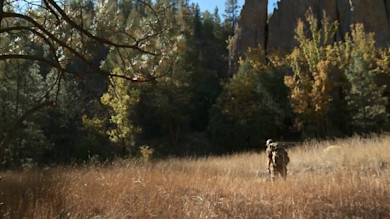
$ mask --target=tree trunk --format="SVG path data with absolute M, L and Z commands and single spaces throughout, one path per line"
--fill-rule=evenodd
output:
M 172 145 L 176 147 L 178 143 L 179 136 L 180 130 L 180 126 L 178 125 L 172 125 L 174 126 L 169 126 L 170 136 L 171 141 Z
M 1 24 L 3 17 L 3 11 L 4 1 L 6 0 L 0 0 L 0 24 Z

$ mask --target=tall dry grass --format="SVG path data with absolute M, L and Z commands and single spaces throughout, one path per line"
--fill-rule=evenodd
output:
M 251 153 L 239 154 L 230 156 L 195 159 L 174 159 L 149 163 L 143 163 L 128 161 L 118 161 L 109 165 L 90 165 L 79 167 L 57 167 L 52 169 L 19 173 L 13 172 L 2 172 L 3 178 L 0 182 L 0 218 L 175 218 L 346 218 L 390 218 L 390 136 L 378 136 L 367 139 L 356 137 L 350 139 L 325 142 L 311 142 L 288 150 L 291 162 L 288 167 L 289 175 L 286 181 L 281 179 L 271 182 L 266 173 L 266 154 Z M 343 149 L 333 153 L 324 153 L 323 149 L 330 145 L 338 145 Z

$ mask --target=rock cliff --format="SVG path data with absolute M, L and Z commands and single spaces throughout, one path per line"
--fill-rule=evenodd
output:
M 250 47 L 256 47 L 260 44 L 264 47 L 266 43 L 266 39 L 267 33 L 266 34 L 267 18 L 268 14 L 267 12 L 268 0 L 246 0 L 241 13 L 240 18 L 236 27 L 235 34 L 232 40 L 230 50 L 229 64 L 230 74 L 234 72 L 237 68 L 238 64 L 237 62 L 240 56 L 243 56 L 246 50 Z
M 269 21 L 269 39 L 267 43 L 267 50 L 270 51 L 280 50 L 283 51 L 289 51 L 297 44 L 294 38 L 294 30 L 296 26 L 298 19 L 302 19 L 310 6 L 315 13 L 319 10 L 319 0 L 287 0 L 278 2 L 278 10 L 275 10 Z
M 229 65 L 230 73 L 234 73 L 237 69 L 237 59 L 244 54 L 248 47 L 255 47 L 260 44 L 270 52 L 277 51 L 282 52 L 289 52 L 298 44 L 294 37 L 294 30 L 298 20 L 303 18 L 310 7 L 319 20 L 323 18 L 324 14 L 332 21 L 337 20 L 339 24 L 337 36 L 335 40 L 343 40 L 345 35 L 350 29 L 350 25 L 356 23 L 363 23 L 367 32 L 374 32 L 378 47 L 387 47 L 390 43 L 390 0 L 282 0 L 278 2 L 278 6 L 267 23 L 267 0 L 246 0 L 239 20 L 230 50 L 230 60 Z

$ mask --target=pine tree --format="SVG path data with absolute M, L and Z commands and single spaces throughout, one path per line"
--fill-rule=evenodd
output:
M 196 4 L 193 8 L 193 23 L 194 27 L 193 32 L 194 39 L 198 41 L 197 43 L 200 43 L 202 31 L 202 19 L 200 9 L 198 4 Z
M 225 21 L 230 27 L 232 32 L 234 33 L 234 29 L 238 21 L 239 16 L 238 15 L 239 8 L 238 1 L 236 0 L 226 0 L 225 5 L 225 13 L 223 16 L 225 17 Z
M 351 134 L 356 131 L 361 132 L 365 131 L 364 124 L 360 122 L 358 126 L 353 118 L 356 116 L 356 106 L 352 108 L 355 108 L 355 112 L 351 112 L 351 99 L 347 101 L 346 97 L 351 98 L 351 83 L 357 83 L 357 81 L 351 82 L 352 78 L 360 74 L 352 74 L 351 71 L 352 66 L 364 66 L 364 74 L 367 74 L 368 78 L 372 77 L 377 78 L 381 74 L 385 74 L 389 72 L 390 50 L 386 49 L 383 50 L 376 47 L 375 42 L 374 33 L 367 33 L 364 29 L 363 23 L 351 25 L 351 32 L 345 34 L 345 42 L 338 42 L 334 47 L 333 62 L 337 63 L 337 72 L 340 72 L 339 77 L 337 79 L 338 83 L 334 83 L 339 88 L 340 98 L 333 98 L 339 104 L 332 110 L 337 113 L 331 116 L 342 122 L 340 124 L 343 128 L 345 133 Z M 371 85 L 370 89 L 373 89 L 374 97 L 372 98 L 378 98 L 377 93 L 381 86 L 377 84 L 377 87 Z M 384 83 L 380 81 L 375 81 L 383 85 Z M 357 67 L 353 67 L 356 71 L 357 71 Z M 378 124 L 378 129 L 382 126 Z
M 274 84 L 281 84 L 283 78 L 275 74 L 272 69 L 265 66 L 259 69 L 255 69 L 249 60 L 241 63 L 238 73 L 234 75 L 230 81 L 224 85 L 222 93 L 218 97 L 210 112 L 210 123 L 208 127 L 208 131 L 213 142 L 225 151 L 236 151 L 251 148 L 269 136 L 275 136 L 279 134 L 278 131 L 285 118 L 287 109 L 283 107 L 285 103 L 278 95 L 284 93 L 282 89 Z
M 21 60 L 14 60 L 4 65 L 0 75 L 0 87 L 2 87 L 2 92 L 0 92 L 0 97 L 1 101 L 0 108 L 1 121 L 0 126 L 0 134 L 2 137 L 17 120 L 37 105 L 41 104 L 42 100 L 45 96 L 45 81 L 43 77 L 40 73 L 40 69 L 37 63 L 26 62 Z M 13 137 L 5 149 L 4 147 L 4 153 L 0 159 L 6 161 L 2 164 L 11 165 L 20 165 L 27 157 L 30 161 L 38 162 L 45 150 L 52 145 L 47 139 L 43 132 L 43 126 L 48 117 L 45 111 L 41 111 L 34 114 L 23 122 L 20 128 L 12 132 Z
M 386 86 L 378 86 L 375 81 L 375 73 L 369 69 L 367 63 L 362 58 L 357 55 L 355 55 L 351 64 L 345 73 L 350 84 L 350 88 L 347 92 L 346 100 L 353 119 L 352 124 L 357 132 L 371 132 L 381 130 L 386 123 L 387 117 L 386 106 L 388 102 L 386 97 L 382 96 Z

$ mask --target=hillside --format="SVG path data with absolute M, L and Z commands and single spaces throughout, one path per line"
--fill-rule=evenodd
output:
M 370 218 L 390 218 L 390 195 L 388 188 L 390 181 L 390 136 L 385 135 L 364 139 L 357 137 L 344 140 L 311 142 L 289 149 L 291 161 L 288 168 L 289 175 L 286 181 L 278 180 L 273 183 L 269 181 L 265 170 L 266 162 L 264 153 L 246 153 L 229 156 L 194 159 L 174 159 L 146 163 L 134 161 L 122 161 L 118 160 L 111 164 L 87 164 L 82 166 L 49 168 L 25 172 L 1 172 L 3 178 L 0 182 L 0 217 L 7 218 L 127 218 L 271 218 L 351 218 L 355 217 Z M 330 145 L 340 146 L 342 150 L 332 154 L 324 153 L 323 149 Z

